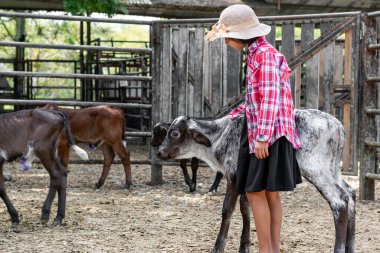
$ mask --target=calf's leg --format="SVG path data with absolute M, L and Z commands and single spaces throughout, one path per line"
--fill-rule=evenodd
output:
M 15 208 L 11 202 L 6 192 L 4 181 L 3 171 L 3 167 L 4 161 L 0 162 L 0 196 L 4 202 L 11 217 L 12 223 L 14 225 L 20 224 L 19 223 L 19 218 L 17 210 Z
M 220 182 L 223 177 L 223 173 L 222 173 L 218 171 L 216 175 L 215 179 L 212 186 L 211 187 L 209 191 L 211 193 L 213 193 L 217 192 L 217 189 L 220 183 Z
M 242 232 L 241 237 L 239 252 L 242 253 L 247 253 L 249 252 L 250 238 L 250 208 L 248 200 L 245 194 L 242 194 L 240 198 L 240 209 L 242 217 L 243 223 L 243 228 Z
M 35 149 L 37 157 L 41 160 L 41 162 L 48 172 L 50 177 L 50 181 L 49 190 L 45 201 L 43 205 L 41 217 L 41 222 L 44 224 L 49 220 L 51 208 L 52 203 L 55 197 L 57 190 L 59 194 L 58 199 L 58 206 L 57 215 L 53 224 L 56 225 L 61 224 L 63 219 L 65 215 L 66 193 L 66 179 L 67 175 L 66 170 L 60 162 L 55 156 L 55 153 L 51 146 L 50 140 L 49 143 L 35 143 Z
M 192 192 L 196 190 L 197 178 L 197 173 L 199 166 L 199 160 L 197 158 L 193 157 L 191 160 L 191 164 L 192 176 L 191 182 L 189 186 L 190 186 L 190 191 Z
M 182 170 L 185 182 L 189 187 L 189 191 L 191 192 L 195 191 L 195 185 L 193 185 L 191 181 L 190 180 L 190 179 L 186 165 L 187 161 L 186 159 L 182 159 L 181 161 L 180 159 L 180 166 Z
M 224 252 L 225 245 L 229 228 L 231 217 L 235 208 L 237 199 L 236 184 L 236 177 L 234 177 L 230 179 L 232 180 L 227 180 L 227 188 L 226 193 L 223 204 L 222 215 L 222 222 L 218 236 L 213 249 L 211 253 L 219 253 Z
M 349 185 L 344 181 L 342 179 L 342 186 L 344 190 L 345 190 L 349 197 L 348 208 L 348 224 L 347 229 L 346 246 L 345 253 L 351 253 L 355 252 L 355 215 L 356 195 L 355 190 Z
M 102 185 L 103 187 L 105 180 L 109 173 L 110 169 L 110 167 L 114 159 L 115 155 L 115 154 L 111 146 L 105 143 L 101 145 L 101 149 L 103 154 L 104 159 L 103 164 L 103 169 L 100 177 L 98 181 L 95 185 L 95 186 L 98 190 Z
M 61 161 L 61 162 L 66 169 L 68 166 L 70 151 L 70 146 L 62 141 L 61 140 L 58 146 L 58 155 Z M 65 139 L 63 140 L 66 142 L 68 142 Z
M 126 144 L 122 141 L 120 141 L 113 145 L 113 149 L 114 151 L 119 157 L 123 165 L 125 173 L 126 179 L 125 185 L 124 187 L 125 189 L 129 189 L 132 184 L 131 165 L 130 157 L 130 153 Z
M 348 226 L 348 211 L 349 197 L 347 194 L 332 177 L 322 174 L 311 176 L 307 174 L 302 174 L 306 179 L 315 186 L 322 196 L 328 203 L 332 211 L 334 220 L 335 228 L 335 240 L 334 253 L 345 253 L 346 243 L 347 230 Z
M 58 159 L 56 159 L 56 162 L 54 166 L 58 169 L 59 169 L 60 177 L 61 179 L 58 185 L 58 204 L 57 215 L 54 221 L 53 225 L 58 225 L 62 224 L 62 220 L 64 219 L 65 215 L 66 198 L 67 180 L 67 172 L 66 168 L 62 165 Z

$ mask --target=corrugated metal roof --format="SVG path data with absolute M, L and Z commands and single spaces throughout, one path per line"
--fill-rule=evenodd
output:
M 155 4 L 165 6 L 163 5 L 169 6 L 167 5 L 174 6 L 179 6 L 200 7 L 210 8 L 213 7 L 220 8 L 224 8 L 234 4 L 245 4 L 249 5 L 253 7 L 267 7 L 272 6 L 272 5 L 265 2 L 265 0 L 244 0 L 246 1 L 238 0 L 181 0 L 150 0 Z
M 363 9 L 372 8 L 379 8 L 380 6 L 380 1 L 378 0 L 263 0 L 266 2 L 270 4 L 275 4 L 275 5 L 279 4 L 283 6 L 307 6 L 311 7 L 314 6 L 323 7 L 330 8 L 328 7 L 335 8 L 359 8 Z
M 192 0 L 150 0 L 151 3 L 144 3 L 144 1 L 138 0 L 124 0 L 127 4 L 127 8 L 130 14 L 139 15 L 144 15 L 171 18 L 204 18 L 219 17 L 221 11 L 228 6 L 235 4 L 247 4 L 254 8 L 258 15 L 263 15 L 270 11 L 275 10 L 275 5 L 267 3 L 263 0 Z
M 127 5 L 128 4 L 137 5 L 152 5 L 152 1 L 148 0 L 126 0 Z

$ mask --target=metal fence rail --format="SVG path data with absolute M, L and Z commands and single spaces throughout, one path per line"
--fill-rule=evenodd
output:
M 150 81 L 153 79 L 149 76 L 142 76 L 120 75 L 113 75 L 91 74 L 81 74 L 59 73 L 37 72 L 17 71 L 0 71 L 0 76 L 9 77 L 33 77 L 54 78 L 58 78 L 69 79 L 67 78 L 81 79 L 114 80 L 121 80 L 146 81 Z
M 78 16 L 62 15 L 40 14 L 27 13 L 11 12 L 0 12 L 0 17 L 26 18 L 38 19 L 61 20 L 76 21 L 91 22 L 110 23 L 129 24 L 148 25 L 152 25 L 153 21 L 136 20 L 130 19 L 102 18 L 88 17 Z
M 107 105 L 122 108 L 137 108 L 148 109 L 152 108 L 152 104 L 127 103 L 117 103 L 101 102 L 97 102 L 75 101 L 53 100 L 27 100 L 7 99 L 0 99 L 0 104 L 22 105 L 36 106 L 41 105 L 45 105 L 50 103 L 65 106 L 81 106 L 85 107 L 103 105 Z
M 32 43 L 28 42 L 20 42 L 4 41 L 0 41 L 0 46 L 7 47 L 11 47 L 34 48 L 38 48 L 55 49 L 78 50 L 101 51 L 124 52 L 150 54 L 152 50 L 148 48 L 149 49 L 141 48 L 121 48 L 117 47 L 97 46 L 79 45 L 57 44 Z

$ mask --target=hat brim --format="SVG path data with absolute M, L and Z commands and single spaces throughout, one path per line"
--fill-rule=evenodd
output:
M 229 32 L 221 34 L 218 34 L 216 38 L 213 39 L 220 38 L 232 38 L 246 40 L 253 38 L 258 37 L 264 36 L 270 33 L 271 29 L 271 27 L 265 24 L 260 23 L 260 24 L 254 27 L 251 27 L 247 29 L 241 31 L 235 32 Z

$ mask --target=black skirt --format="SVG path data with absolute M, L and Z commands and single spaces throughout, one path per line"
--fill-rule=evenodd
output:
M 268 148 L 269 156 L 264 159 L 257 159 L 255 154 L 249 154 L 249 146 L 247 128 L 247 123 L 245 118 L 241 136 L 237 172 L 237 190 L 238 194 L 243 194 L 246 192 L 259 192 L 263 190 L 272 191 L 293 191 L 297 184 L 302 182 L 301 174 L 298 165 L 295 155 L 295 150 L 290 142 L 284 137 L 282 137 L 277 140 Z

